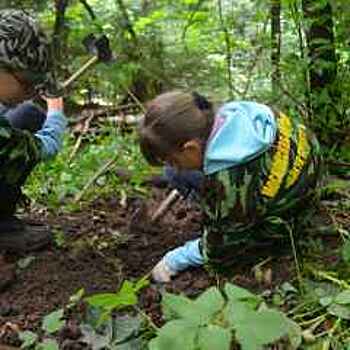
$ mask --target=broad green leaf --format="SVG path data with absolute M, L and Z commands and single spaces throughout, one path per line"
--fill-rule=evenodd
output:
M 286 323 L 287 321 L 288 329 L 288 336 L 292 349 L 298 349 L 301 344 L 302 340 L 302 330 L 298 324 L 291 320 L 287 318 L 285 318 Z
M 44 317 L 42 327 L 43 330 L 49 334 L 50 334 L 54 333 L 58 331 L 64 326 L 65 322 L 65 321 L 61 319 L 63 318 L 64 310 L 62 309 L 58 309 L 60 310 L 55 311 Z
M 194 307 L 193 308 L 192 317 L 194 313 L 196 317 L 200 318 L 201 323 L 209 322 L 224 306 L 224 300 L 219 290 L 215 287 L 211 287 L 198 297 L 193 303 Z
M 334 301 L 338 304 L 350 304 L 350 290 L 346 290 L 340 293 L 336 296 Z
M 343 259 L 346 263 L 350 263 L 350 240 L 346 240 L 346 241 L 343 246 L 342 249 L 342 257 Z
M 227 296 L 230 301 L 240 301 L 244 300 L 249 302 L 251 304 L 252 308 L 256 308 L 259 304 L 261 302 L 261 298 L 253 294 L 247 290 L 243 288 L 227 283 L 225 286 L 225 292 Z
M 306 297 L 311 300 L 314 300 L 315 302 L 319 302 L 321 298 L 330 297 L 334 297 L 341 292 L 339 287 L 334 285 L 334 284 L 322 282 L 306 281 L 305 285 L 306 293 Z
M 220 327 L 216 325 L 209 325 L 206 327 L 200 328 L 198 339 L 198 346 L 200 350 L 212 350 L 216 349 L 225 350 L 230 350 L 231 338 L 232 338 L 230 330 Z
M 278 340 L 289 333 L 289 326 L 284 315 L 278 311 L 272 310 L 265 310 L 260 312 L 256 312 L 252 311 L 247 313 L 246 317 L 242 317 L 241 322 L 234 325 L 236 332 L 236 337 L 242 347 L 242 350 L 260 349 L 264 345 L 272 343 Z
M 187 321 L 181 320 L 175 320 L 169 322 L 158 331 L 158 336 L 150 342 L 149 346 L 149 350 L 181 350 L 179 349 L 188 350 L 196 350 L 195 341 L 198 335 L 199 328 L 195 326 L 191 323 Z
M 85 320 L 86 323 L 90 325 L 99 332 L 101 326 L 104 326 L 110 322 L 111 322 L 111 311 L 107 310 L 101 308 L 95 307 L 89 305 L 86 311 Z M 108 317 L 105 317 L 107 313 Z
M 86 324 L 82 324 L 80 328 L 82 332 L 82 337 L 81 341 L 85 343 L 90 345 L 94 350 L 101 350 L 107 348 L 108 348 L 109 344 L 110 344 L 111 340 L 107 335 L 97 333 L 94 328 L 90 325 Z
M 22 342 L 21 348 L 24 349 L 28 348 L 32 346 L 36 343 L 38 339 L 38 335 L 37 334 L 30 331 L 19 332 L 19 337 Z
M 224 304 L 224 300 L 221 294 L 217 288 L 213 287 L 207 290 L 194 301 L 184 296 L 173 295 L 168 293 L 164 295 L 162 305 L 163 303 L 163 313 L 167 319 L 185 318 L 197 325 L 209 323 L 212 318 L 221 310 Z
M 350 320 L 350 307 L 345 305 L 335 304 L 336 303 L 332 304 L 328 307 L 327 311 L 331 314 L 342 319 Z
M 117 300 L 118 300 L 117 294 L 113 293 L 103 293 L 99 294 L 86 298 L 86 301 L 92 306 L 96 307 L 100 307 L 104 308 L 108 307 L 112 304 L 114 305 L 116 301 Z
M 186 297 L 182 295 L 176 295 L 168 293 L 165 293 L 162 300 L 162 310 L 165 318 L 168 320 L 180 318 L 185 318 L 193 312 L 193 301 Z
M 47 339 L 38 345 L 36 349 L 41 350 L 59 350 L 59 346 L 57 342 L 58 341 L 56 341 L 52 339 Z
M 129 281 L 125 281 L 119 291 L 115 293 L 109 293 L 99 294 L 86 298 L 86 300 L 90 305 L 103 308 L 109 310 L 137 304 L 137 296 L 135 292 L 133 284 Z
M 133 283 L 127 280 L 125 281 L 124 281 L 119 291 L 116 292 L 116 294 L 121 295 L 126 295 L 133 294 L 135 293 L 135 289 Z
M 246 318 L 248 314 L 252 314 L 252 318 L 256 313 L 256 312 L 252 310 L 250 306 L 243 302 L 233 301 L 229 301 L 224 311 L 224 318 L 227 323 L 232 327 L 235 328 L 236 324 L 243 322 Z
M 127 349 L 132 345 L 129 343 L 135 343 L 136 339 L 140 333 L 141 325 L 141 320 L 138 316 L 134 317 L 127 315 L 122 316 L 118 316 L 114 321 L 113 328 L 113 332 L 116 336 L 116 343 L 120 345 L 120 349 L 124 348 Z M 119 345 L 118 348 L 119 350 Z
M 330 296 L 328 296 L 320 298 L 320 304 L 325 307 L 331 305 L 334 299 L 334 298 Z
M 298 293 L 298 291 L 292 284 L 288 282 L 284 282 L 281 287 L 282 291 L 285 293 Z

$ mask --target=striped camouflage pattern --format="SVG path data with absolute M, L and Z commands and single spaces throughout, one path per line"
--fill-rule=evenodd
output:
M 0 217 L 6 215 L 13 214 L 17 202 L 21 194 L 20 188 L 33 168 L 40 160 L 41 141 L 35 137 L 28 131 L 12 128 L 6 118 L 0 115 L 0 194 L 1 198 L 0 205 Z
M 310 204 L 304 200 L 313 195 L 319 178 L 321 162 L 319 145 L 313 134 L 302 124 L 281 113 L 277 116 L 278 128 L 277 138 L 271 149 L 258 158 L 238 167 L 231 168 L 215 173 L 207 178 L 203 189 L 203 209 L 205 214 L 204 231 L 202 242 L 203 255 L 208 263 L 217 270 L 223 270 L 233 262 L 239 246 L 248 240 L 256 238 L 271 237 L 274 233 L 283 231 L 283 222 L 287 222 L 297 208 L 301 210 L 302 204 Z
M 43 88 L 47 85 L 52 86 L 54 79 L 50 72 L 52 65 L 52 58 L 50 54 L 50 48 L 49 43 L 44 33 L 43 33 L 34 19 L 22 11 L 18 10 L 6 9 L 8 10 L 0 10 L 0 67 L 11 70 L 23 72 L 24 76 L 31 81 L 38 89 Z

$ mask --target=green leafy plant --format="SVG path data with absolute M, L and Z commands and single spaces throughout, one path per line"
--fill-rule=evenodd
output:
M 121 310 L 137 304 L 138 300 L 137 293 L 142 289 L 148 285 L 148 281 L 145 277 L 134 283 L 129 281 L 124 281 L 120 289 L 115 293 L 100 293 L 89 297 L 83 298 L 85 293 L 84 289 L 80 289 L 77 293 L 70 297 L 69 302 L 65 308 L 66 310 L 71 309 L 84 299 L 88 303 L 88 307 L 86 320 L 81 325 L 82 336 L 81 341 L 91 346 L 95 350 L 104 349 L 119 350 L 136 349 L 142 341 L 140 338 L 140 332 L 142 320 L 138 315 L 134 316 L 128 315 L 118 315 L 112 316 L 112 312 Z M 20 332 L 19 337 L 22 342 L 21 349 L 47 350 L 59 350 L 59 344 L 53 337 L 65 326 L 64 313 L 64 309 L 59 309 L 45 316 L 43 320 L 41 329 L 44 335 L 40 336 L 36 333 L 30 331 Z
M 82 341 L 92 346 L 94 350 L 106 349 L 117 350 L 139 349 L 143 341 L 140 337 L 142 325 L 142 320 L 139 315 L 133 316 L 128 314 L 124 315 L 116 315 L 112 316 L 112 311 L 119 311 L 136 305 L 138 301 L 138 292 L 149 284 L 147 278 L 143 278 L 134 283 L 129 281 L 124 281 L 120 289 L 115 293 L 102 293 L 94 295 L 85 299 L 90 307 L 86 321 L 81 326 L 83 336 Z
M 176 349 L 199 350 L 207 350 L 218 349 L 227 350 L 231 349 L 232 344 L 237 343 L 241 345 L 242 350 L 255 350 L 262 349 L 265 345 L 273 343 L 284 338 L 288 339 L 291 347 L 295 349 L 301 344 L 301 330 L 295 323 L 279 311 L 267 308 L 261 298 L 240 287 L 227 283 L 222 291 L 212 286 L 195 300 L 191 300 L 184 296 L 178 296 L 170 294 L 165 294 L 162 302 L 164 315 L 168 322 L 157 332 L 157 336 L 150 342 L 150 350 Z
M 102 310 L 101 317 L 98 324 L 102 323 L 111 315 L 112 311 L 120 310 L 126 307 L 132 306 L 137 304 L 138 300 L 137 293 L 142 289 L 147 286 L 149 282 L 146 278 L 141 278 L 138 282 L 134 283 L 129 281 L 124 281 L 119 291 L 115 293 L 103 293 L 92 296 L 85 299 L 89 305 Z
M 151 169 L 146 164 L 139 151 L 134 134 L 122 136 L 111 126 L 107 126 L 100 136 L 94 138 L 81 149 L 71 163 L 67 162 L 75 142 L 71 137 L 66 137 L 63 149 L 54 161 L 43 163 L 37 167 L 26 184 L 25 191 L 31 199 L 39 205 L 43 204 L 50 208 L 64 207 L 71 210 L 79 208 L 81 202 L 75 203 L 74 198 L 83 191 L 85 186 L 106 163 L 118 154 L 117 160 L 85 191 L 82 200 L 90 200 L 98 196 L 107 196 L 111 194 L 122 197 L 135 193 L 142 195 L 146 193 L 142 183 L 146 176 L 150 174 Z M 128 182 L 117 174 L 116 168 L 123 169 L 131 175 Z M 56 243 L 63 243 L 59 236 Z
M 44 317 L 42 325 L 42 330 L 45 335 L 41 342 L 39 336 L 35 333 L 30 331 L 20 332 L 19 337 L 22 342 L 21 348 L 24 349 L 47 350 L 59 350 L 59 346 L 56 340 L 48 337 L 52 336 L 56 333 L 61 330 L 65 323 L 63 319 L 64 309 L 60 309 L 55 311 Z

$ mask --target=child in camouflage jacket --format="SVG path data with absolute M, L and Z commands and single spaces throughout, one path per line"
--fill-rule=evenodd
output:
M 47 117 L 39 130 L 24 130 L 11 123 L 10 119 L 2 112 L 0 116 L 0 250 L 25 251 L 38 248 L 48 243 L 50 239 L 50 234 L 47 228 L 39 225 L 27 225 L 14 216 L 17 203 L 21 195 L 21 188 L 36 164 L 55 155 L 61 147 L 63 133 L 66 125 L 66 121 L 63 112 L 63 98 L 47 98 Z M 12 106 L 55 87 L 55 82 L 51 74 L 52 62 L 48 40 L 32 17 L 20 10 L 0 10 L 0 103 L 8 106 Z M 27 119 L 23 125 L 31 125 Z M 31 118 L 30 114 L 25 117 Z
M 321 163 L 319 145 L 314 135 L 301 123 L 280 112 L 276 112 L 265 105 L 249 101 L 241 101 L 226 103 L 215 112 L 211 104 L 202 95 L 175 91 L 160 95 L 151 101 L 139 130 L 141 152 L 152 165 L 168 164 L 181 171 L 194 170 L 201 170 L 205 179 L 201 181 L 200 200 L 204 214 L 204 219 L 201 238 L 190 242 L 167 253 L 153 269 L 153 278 L 160 282 L 169 282 L 174 275 L 190 266 L 197 266 L 207 264 L 220 272 L 231 265 L 237 252 L 238 244 L 246 241 L 250 237 L 268 236 L 282 222 L 275 217 L 283 218 L 288 221 L 296 208 L 300 209 L 314 193 L 321 173 L 320 167 Z

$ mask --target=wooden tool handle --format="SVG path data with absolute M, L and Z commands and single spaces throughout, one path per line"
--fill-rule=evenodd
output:
M 170 192 L 170 193 L 160 205 L 157 210 L 153 214 L 151 218 L 151 223 L 153 223 L 157 221 L 162 215 L 166 213 L 173 204 L 179 199 L 181 195 L 177 189 L 175 189 Z
M 68 87 L 68 86 L 85 72 L 89 67 L 98 62 L 99 59 L 98 56 L 94 56 L 82 67 L 68 79 L 62 84 L 62 86 L 64 89 Z

